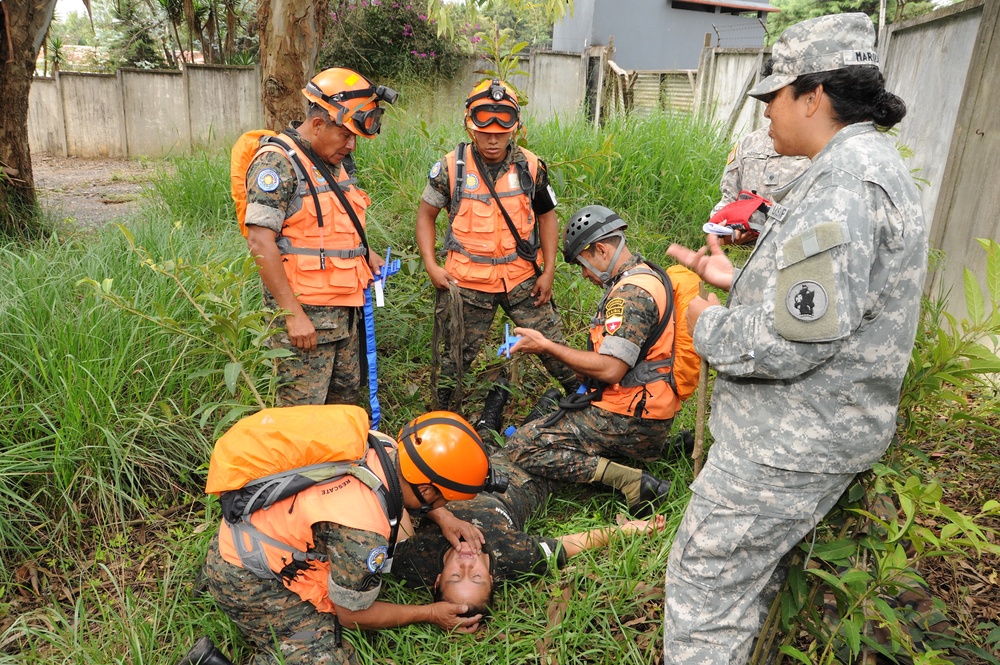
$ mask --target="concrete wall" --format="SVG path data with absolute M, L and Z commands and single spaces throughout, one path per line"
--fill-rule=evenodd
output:
M 908 113 L 899 126 L 899 142 L 913 148 L 916 154 L 907 161 L 918 177 L 929 181 L 921 190 L 921 201 L 926 215 L 934 219 L 949 150 L 953 136 L 982 13 L 982 2 L 952 6 L 925 19 L 890 27 L 887 40 L 879 53 L 890 90 L 907 102 Z
M 85 157 L 128 157 L 124 119 L 121 81 L 117 75 L 86 74 L 59 74 L 58 86 L 63 114 L 66 150 L 69 155 Z
M 31 152 L 83 157 L 157 157 L 228 146 L 244 131 L 264 126 L 259 73 L 256 67 L 231 67 L 208 65 L 189 65 L 181 72 L 155 70 L 121 70 L 115 75 L 60 73 L 54 78 L 35 78 L 29 97 L 29 140 Z M 523 57 L 519 68 L 531 74 L 512 77 L 510 82 L 529 96 L 525 115 L 543 120 L 556 115 L 567 119 L 581 112 L 585 93 L 586 63 L 581 55 L 544 51 Z M 475 70 L 489 67 L 486 62 L 470 60 L 458 77 L 422 92 L 414 90 L 415 99 L 402 98 L 400 107 L 428 122 L 460 121 L 468 93 L 484 77 Z
M 155 156 L 183 153 L 190 147 L 189 121 L 184 92 L 184 76 L 180 71 L 140 70 L 120 70 L 120 75 L 128 156 L 140 155 Z
M 555 25 L 553 33 L 553 49 L 581 52 L 591 45 L 607 45 L 613 35 L 615 51 L 612 58 L 620 67 L 630 70 L 672 70 L 697 68 L 705 34 L 710 33 L 728 47 L 761 47 L 764 41 L 764 30 L 757 19 L 725 13 L 718 7 L 698 4 L 700 11 L 673 8 L 671 0 L 588 0 L 576 3 L 574 16 L 565 18 Z M 762 2 L 761 7 L 769 7 L 768 2 Z
M 189 65 L 186 69 L 186 89 L 187 106 L 185 110 L 190 116 L 190 140 L 193 146 L 215 145 L 220 141 L 224 144 L 230 143 L 248 128 L 264 127 L 263 110 L 261 102 L 260 75 L 256 67 L 223 67 L 208 65 Z
M 586 91 L 587 66 L 584 57 L 578 53 L 536 52 L 532 54 L 530 66 L 529 90 L 529 103 L 525 110 L 525 115 L 535 119 L 544 119 L 554 117 L 571 118 L 582 112 Z

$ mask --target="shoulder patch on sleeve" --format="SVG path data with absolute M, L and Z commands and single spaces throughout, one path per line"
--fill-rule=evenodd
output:
M 440 160 L 432 166 L 429 172 L 428 177 L 431 179 L 436 178 L 441 172 L 442 166 Z
M 265 168 L 258 173 L 256 180 L 257 187 L 265 192 L 273 192 L 280 186 L 281 178 L 276 170 L 272 168 Z
M 377 573 L 381 571 L 386 561 L 387 555 L 387 546 L 379 546 L 370 550 L 367 560 L 367 568 L 372 573 Z
M 728 155 L 726 164 L 728 165 L 732 163 L 736 156 L 738 148 L 738 144 L 735 144 Z
M 624 319 L 623 316 L 624 312 L 625 300 L 621 298 L 613 298 L 606 303 L 605 310 L 605 318 L 604 325 L 608 334 L 614 334 L 621 326 Z

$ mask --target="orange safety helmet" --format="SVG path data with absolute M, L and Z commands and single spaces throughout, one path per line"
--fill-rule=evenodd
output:
M 378 86 L 362 75 L 350 69 L 344 68 L 330 68 L 322 71 L 311 80 L 301 92 L 311 102 L 326 110 L 336 124 L 347 128 L 358 136 L 372 138 L 379 133 L 384 109 L 378 105 L 381 100 L 392 105 L 398 97 L 398 92 L 384 86 Z
M 511 87 L 501 80 L 495 78 L 484 80 L 474 88 L 465 102 L 466 109 L 465 120 L 468 131 L 479 131 L 489 133 L 505 133 L 516 129 L 520 118 L 520 107 Z
M 444 498 L 449 501 L 471 499 L 489 487 L 492 475 L 490 461 L 483 442 L 472 426 L 463 418 L 457 414 L 445 411 L 432 411 L 415 418 L 402 428 L 399 435 L 399 464 L 404 480 L 414 485 L 431 484 L 438 488 Z

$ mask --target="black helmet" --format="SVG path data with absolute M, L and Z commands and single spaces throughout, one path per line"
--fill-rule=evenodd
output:
M 572 216 L 565 229 L 563 241 L 563 253 L 566 263 L 574 263 L 582 250 L 594 242 L 610 235 L 616 231 L 627 228 L 627 224 L 617 213 L 606 207 L 598 205 L 591 205 L 581 209 Z

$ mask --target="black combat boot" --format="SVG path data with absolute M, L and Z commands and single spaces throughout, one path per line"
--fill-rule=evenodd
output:
M 197 640 L 192 648 L 176 665 L 235 665 L 219 651 L 209 637 L 203 636 Z
M 535 406 L 521 424 L 522 426 L 530 422 L 541 418 L 555 411 L 558 407 L 559 400 L 563 397 L 563 393 L 559 389 L 551 388 L 545 391 Z
M 451 411 L 451 403 L 454 392 L 454 388 L 439 388 L 436 392 L 433 410 Z
M 643 470 L 640 485 L 640 491 L 638 499 L 629 506 L 629 511 L 635 518 L 644 518 L 654 513 L 661 506 L 667 502 L 671 485 L 669 481 L 662 480 L 648 473 Z
M 494 437 L 494 432 L 500 433 L 502 427 L 503 417 L 506 406 L 510 398 L 509 381 L 502 377 L 496 381 L 494 386 L 487 394 L 481 415 L 475 424 L 475 428 L 484 441 L 492 441 Z

